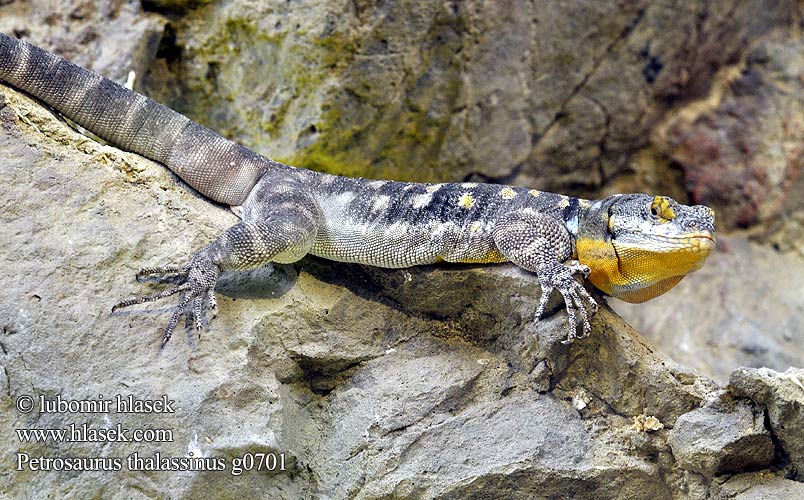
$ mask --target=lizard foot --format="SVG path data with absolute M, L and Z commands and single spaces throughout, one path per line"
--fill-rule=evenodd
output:
M 568 337 L 562 343 L 566 344 L 571 343 L 574 339 L 587 337 L 591 332 L 591 325 L 589 319 L 597 310 L 598 306 L 596 302 L 583 285 L 574 278 L 574 274 L 579 273 L 585 278 L 591 273 L 589 267 L 573 260 L 566 263 L 550 263 L 542 266 L 538 273 L 542 294 L 535 315 L 536 320 L 540 320 L 554 288 L 560 292 L 564 300 L 569 322 Z M 578 318 L 580 314 L 582 333 L 579 337 L 577 334 Z M 588 302 L 588 312 L 584 302 Z
M 182 315 L 187 314 L 185 310 L 188 304 L 192 301 L 192 316 L 194 320 L 196 330 L 201 330 L 206 320 L 205 316 L 204 299 L 211 312 L 211 319 L 215 317 L 217 310 L 217 304 L 214 289 L 220 269 L 203 251 L 194 255 L 189 263 L 181 267 L 145 268 L 139 271 L 136 276 L 137 281 L 141 281 L 143 277 L 154 275 L 176 275 L 179 279 L 179 284 L 159 293 L 131 298 L 120 302 L 112 307 L 112 312 L 132 305 L 155 301 L 180 293 L 182 295 L 172 314 L 164 333 L 160 349 L 164 347 L 171 337 Z

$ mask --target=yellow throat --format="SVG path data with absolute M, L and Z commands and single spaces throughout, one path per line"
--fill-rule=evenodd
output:
M 700 232 L 680 237 L 671 242 L 649 246 L 619 243 L 614 240 L 605 241 L 582 237 L 577 240 L 576 247 L 579 261 L 592 269 L 588 279 L 599 289 L 609 295 L 631 303 L 641 303 L 665 293 L 678 283 L 685 275 L 699 269 L 714 248 L 715 242 L 711 234 Z
M 575 249 L 578 260 L 590 268 L 589 281 L 605 293 L 628 302 L 637 303 L 646 301 L 665 293 L 682 280 L 685 275 L 700 269 L 715 246 L 714 210 L 702 205 L 683 205 L 668 197 L 643 194 L 613 195 L 589 205 L 581 214 Z

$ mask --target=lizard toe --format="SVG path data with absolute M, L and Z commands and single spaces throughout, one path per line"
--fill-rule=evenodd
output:
M 214 291 L 214 287 L 212 287 L 207 290 L 207 303 L 210 313 L 210 319 L 217 318 L 218 308 L 216 297 Z
M 189 270 L 189 264 L 181 267 L 155 267 L 143 268 L 138 271 L 135 276 L 135 281 L 142 282 L 147 277 L 157 275 L 165 275 L 186 276 Z
M 590 315 L 593 315 L 597 309 L 597 304 L 583 285 L 573 279 L 563 288 L 559 288 L 565 302 L 565 306 L 569 320 L 567 339 L 561 343 L 568 344 L 576 339 L 588 337 L 591 333 Z M 578 326 L 579 322 L 581 327 L 581 335 L 577 334 Z
M 160 349 L 164 347 L 172 336 L 181 317 L 185 316 L 192 321 L 196 330 L 200 332 L 208 322 L 205 313 L 205 300 L 209 309 L 214 313 L 217 309 L 217 303 L 215 299 L 214 289 L 220 270 L 208 255 L 206 251 L 201 251 L 194 255 L 187 265 L 179 267 L 144 268 L 136 275 L 139 282 L 144 276 L 171 274 L 179 276 L 178 284 L 159 293 L 126 299 L 113 306 L 112 311 L 137 304 L 156 301 L 180 293 L 181 297 L 173 310 L 163 335 Z M 191 311 L 186 310 L 192 301 Z
M 553 287 L 548 285 L 542 284 L 542 290 L 540 300 L 534 315 L 536 321 L 540 320 L 544 313 L 545 308 L 553 291 Z

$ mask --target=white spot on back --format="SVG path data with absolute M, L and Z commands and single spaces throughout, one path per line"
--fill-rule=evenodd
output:
M 347 191 L 330 197 L 329 200 L 332 205 L 338 208 L 345 210 L 351 203 L 356 197 L 356 193 L 351 191 Z
M 456 226 L 454 222 L 448 221 L 449 222 L 440 223 L 438 227 L 433 230 L 431 238 L 434 241 L 449 242 L 451 234 L 456 231 Z
M 412 198 L 412 206 L 414 209 L 418 209 L 422 208 L 426 206 L 431 202 L 433 197 L 431 193 L 421 194 L 417 195 Z
M 426 189 L 427 192 L 430 193 L 434 193 L 440 189 L 444 185 L 442 184 L 432 184 L 434 185 L 429 185 Z
M 368 183 L 367 186 L 373 189 L 378 190 L 383 186 L 389 181 L 380 180 L 376 180 Z
M 377 196 L 372 204 L 371 211 L 375 212 L 387 209 L 389 206 L 390 196 L 385 195 Z
M 466 182 L 461 184 L 461 187 L 469 189 L 476 187 L 477 187 L 478 184 L 473 182 Z

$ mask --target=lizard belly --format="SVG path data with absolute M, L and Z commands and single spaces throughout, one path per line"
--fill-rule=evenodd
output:
M 474 224 L 469 227 L 450 221 L 431 221 L 423 223 L 411 223 L 403 220 L 385 223 L 375 221 L 359 222 L 337 218 L 329 218 L 320 226 L 310 253 L 328 259 L 346 262 L 353 262 L 388 268 L 400 268 L 442 262 L 491 263 L 502 262 L 506 260 L 494 245 L 491 233 L 491 224 Z
M 442 262 L 493 263 L 506 261 L 494 243 L 493 233 L 500 196 L 496 187 L 482 189 L 476 184 L 442 184 L 436 185 L 355 180 L 336 177 L 320 177 L 316 189 L 322 218 L 319 222 L 314 243 L 310 249 L 311 254 L 338 261 L 353 262 L 388 268 L 400 268 Z
M 320 226 L 310 253 L 327 259 L 345 262 L 353 262 L 388 268 L 400 268 L 437 262 L 439 250 L 433 244 L 430 227 L 421 227 L 402 221 L 386 224 L 330 219 Z

